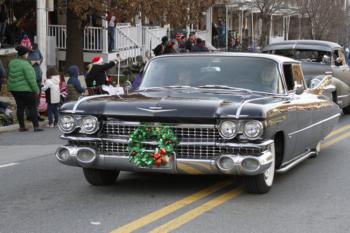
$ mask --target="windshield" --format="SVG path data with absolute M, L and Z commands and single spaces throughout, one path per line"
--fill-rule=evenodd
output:
M 165 57 L 151 61 L 146 70 L 144 76 L 140 89 L 145 89 L 159 87 L 194 87 L 203 88 L 232 89 L 236 88 L 241 90 L 246 89 L 254 91 L 280 94 L 284 93 L 280 75 L 277 63 L 271 60 L 263 58 L 241 57 L 208 56 L 208 57 L 185 56 L 181 57 Z

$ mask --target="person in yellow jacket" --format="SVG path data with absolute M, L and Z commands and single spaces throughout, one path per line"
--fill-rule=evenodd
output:
M 9 91 L 11 92 L 15 99 L 17 107 L 17 117 L 20 128 L 19 130 L 20 132 L 27 131 L 25 127 L 24 118 L 24 111 L 27 107 L 34 127 L 34 131 L 37 132 L 44 130 L 39 128 L 36 106 L 36 97 L 39 93 L 39 89 L 36 82 L 36 77 L 35 72 L 31 64 L 27 59 L 29 50 L 25 47 L 21 46 L 17 46 L 16 48 L 18 56 L 15 59 L 11 60 L 8 66 L 8 79 L 7 86 Z

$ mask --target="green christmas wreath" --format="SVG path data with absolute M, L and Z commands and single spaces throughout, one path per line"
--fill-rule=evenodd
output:
M 128 150 L 129 160 L 137 166 L 142 167 L 150 167 L 155 166 L 159 167 L 168 164 L 171 158 L 171 154 L 175 151 L 178 141 L 173 131 L 167 126 L 155 127 L 151 127 L 147 125 L 142 125 L 134 130 L 130 135 L 128 146 Z M 156 141 L 157 143 L 156 148 L 154 149 L 145 148 L 145 141 Z

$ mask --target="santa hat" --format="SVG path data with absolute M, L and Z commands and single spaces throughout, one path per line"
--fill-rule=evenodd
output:
M 101 57 L 97 56 L 97 57 L 92 58 L 92 63 L 95 64 L 102 64 L 103 63 L 103 59 Z

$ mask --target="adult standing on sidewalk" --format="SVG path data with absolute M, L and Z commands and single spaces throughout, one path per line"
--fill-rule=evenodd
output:
M 28 59 L 31 63 L 35 71 L 37 85 L 39 89 L 39 93 L 41 93 L 42 81 L 42 75 L 43 75 L 41 67 L 40 68 L 42 61 L 43 63 L 43 58 L 42 54 L 39 49 L 37 44 L 34 43 L 32 49 L 28 48 L 30 51 L 28 57 Z M 39 121 L 43 121 L 44 119 L 40 117 L 39 111 L 37 114 L 38 115 L 38 119 Z M 40 96 L 39 94 L 37 101 L 37 108 L 40 102 Z
M 24 121 L 24 111 L 26 107 L 28 108 L 34 128 L 34 132 L 38 132 L 43 130 L 39 128 L 38 119 L 36 116 L 37 112 L 36 105 L 37 101 L 36 100 L 37 96 L 39 93 L 39 89 L 36 82 L 36 77 L 34 69 L 28 60 L 27 61 L 29 50 L 25 47 L 21 46 L 17 46 L 16 48 L 18 55 L 18 57 L 10 61 L 8 68 L 8 83 L 7 81 L 8 90 L 11 92 L 15 99 L 17 107 L 17 117 L 20 127 L 19 132 L 27 131 Z
M 115 29 L 117 21 L 117 20 L 116 16 L 112 15 L 109 11 L 107 14 L 108 30 L 108 51 L 111 52 L 115 50 Z

